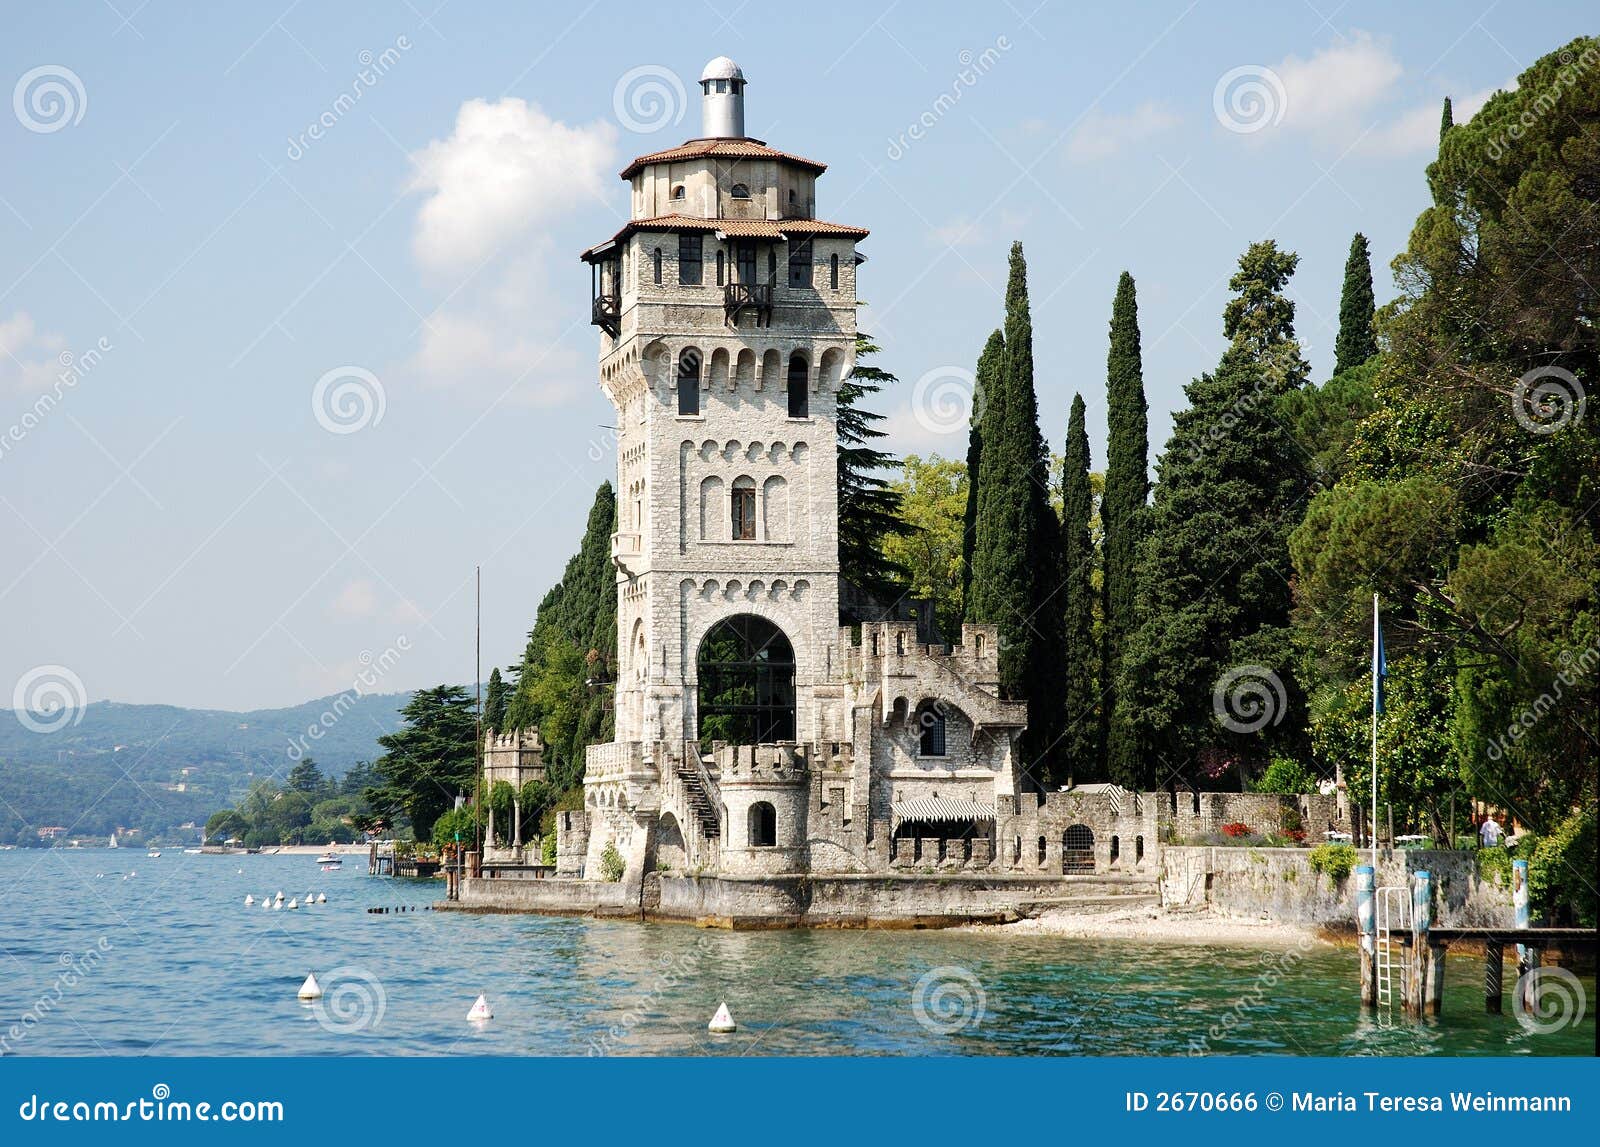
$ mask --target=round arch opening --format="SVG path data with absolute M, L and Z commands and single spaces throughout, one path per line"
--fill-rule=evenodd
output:
M 697 704 L 700 744 L 707 750 L 714 740 L 747 745 L 796 739 L 795 662 L 792 644 L 778 627 L 764 618 L 744 613 L 718 622 L 702 639 L 697 655 Z

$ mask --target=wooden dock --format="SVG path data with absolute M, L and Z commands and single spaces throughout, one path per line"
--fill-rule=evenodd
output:
M 1505 948 L 1514 947 L 1518 982 L 1523 998 L 1513 1001 L 1519 1014 L 1538 1010 L 1539 977 L 1528 975 L 1541 966 L 1545 947 L 1593 950 L 1600 935 L 1595 929 L 1530 925 L 1525 860 L 1513 860 L 1513 898 L 1516 926 L 1436 927 L 1433 923 L 1435 890 L 1429 871 L 1412 872 L 1409 888 L 1375 888 L 1371 865 L 1356 868 L 1357 915 L 1360 938 L 1360 994 L 1363 1005 L 1375 1008 L 1391 1001 L 1391 975 L 1399 971 L 1403 1009 L 1414 1017 L 1441 1014 L 1444 987 L 1445 959 L 1450 943 L 1481 943 L 1485 954 L 1484 996 L 1486 1012 L 1498 1015 L 1503 1009 Z

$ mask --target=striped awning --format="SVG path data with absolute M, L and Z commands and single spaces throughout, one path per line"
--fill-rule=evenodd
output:
M 892 816 L 895 827 L 904 822 L 920 822 L 943 823 L 977 821 L 994 821 L 996 811 L 991 807 L 973 801 L 941 798 L 922 798 L 892 805 Z

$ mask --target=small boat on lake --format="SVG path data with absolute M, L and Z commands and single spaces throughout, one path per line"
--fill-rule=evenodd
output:
M 160 858 L 161 852 L 155 849 L 151 849 L 147 854 L 147 858 Z

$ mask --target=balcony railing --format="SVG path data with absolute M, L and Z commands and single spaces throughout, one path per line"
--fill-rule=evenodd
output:
M 593 297 L 591 324 L 600 327 L 613 338 L 618 337 L 620 330 L 620 296 L 603 294 Z
M 746 309 L 753 309 L 758 317 L 758 323 L 770 324 L 773 301 L 773 286 L 769 283 L 733 283 L 725 285 L 724 292 L 725 315 L 728 322 L 736 325 L 739 314 Z

